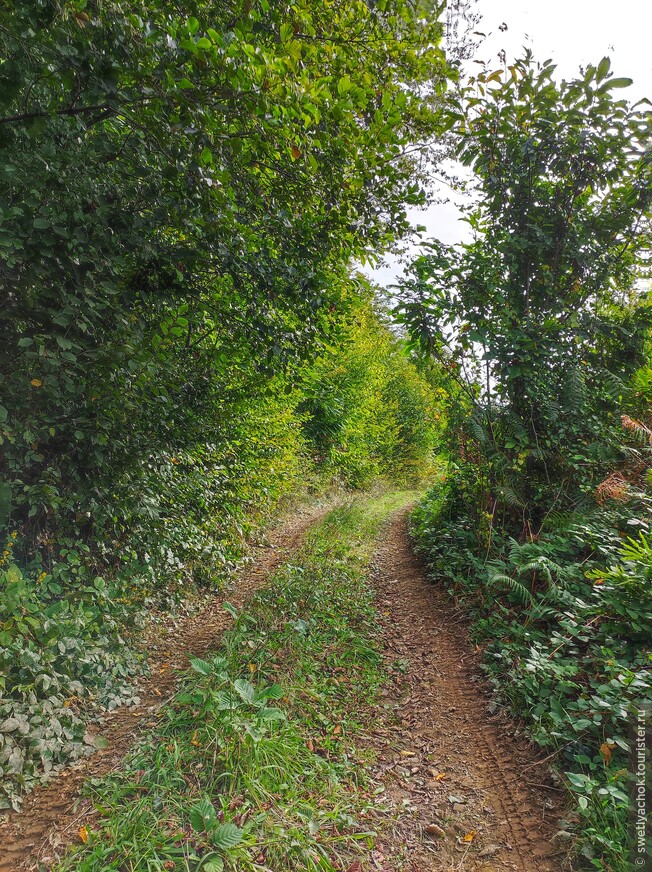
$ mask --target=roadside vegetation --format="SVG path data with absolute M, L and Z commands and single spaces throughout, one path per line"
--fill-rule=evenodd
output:
M 429 467 L 434 433 L 431 377 L 418 370 L 392 332 L 367 283 L 348 268 L 409 230 L 404 209 L 425 199 L 415 146 L 435 134 L 441 121 L 435 107 L 447 77 L 438 21 L 415 14 L 410 3 L 395 0 L 374 11 L 364 2 L 269 4 L 266 0 L 192 4 L 67 0 L 61 3 L 18 2 L 0 12 L 0 308 L 0 808 L 16 807 L 22 795 L 58 767 L 94 750 L 85 726 L 104 711 L 134 700 L 131 678 L 146 666 L 135 638 L 148 611 L 192 608 L 193 600 L 217 589 L 246 556 L 248 537 L 297 493 L 329 486 L 362 487 L 381 476 L 418 476 Z
M 446 472 L 415 514 L 413 534 L 434 578 L 445 585 L 472 619 L 475 640 L 484 647 L 486 669 L 499 695 L 554 761 L 574 803 L 563 830 L 589 867 L 614 871 L 628 868 L 628 808 L 631 726 L 640 711 L 652 710 L 652 569 L 650 305 L 645 260 L 649 249 L 652 182 L 646 106 L 633 107 L 615 95 L 630 81 L 611 77 L 608 58 L 576 80 L 558 83 L 551 63 L 537 65 L 530 56 L 503 71 L 481 73 L 455 105 L 460 127 L 459 156 L 475 173 L 475 206 L 468 214 L 474 241 L 455 250 L 434 242 L 415 263 L 403 286 L 399 314 L 427 354 L 433 354 L 448 371 Z
M 652 118 L 647 101 L 630 105 L 607 57 L 561 82 L 552 63 L 530 56 L 464 78 L 478 19 L 471 0 L 452 0 L 448 10 L 432 0 L 192 0 L 17 0 L 0 10 L 0 808 L 17 809 L 28 790 L 98 746 L 89 724 L 108 710 L 135 702 L 134 678 L 148 669 L 140 638 L 147 619 L 198 608 L 246 561 L 248 541 L 296 497 L 328 489 L 368 490 L 383 480 L 408 489 L 439 478 L 413 518 L 416 541 L 433 574 L 470 616 L 498 695 L 555 763 L 572 805 L 561 836 L 576 844 L 578 862 L 603 872 L 626 869 L 629 722 L 652 703 L 652 399 L 650 267 L 652 198 Z M 402 497 L 385 497 L 336 511 L 245 612 L 214 657 L 193 663 L 182 691 L 120 773 L 94 786 L 102 822 L 64 868 L 87 869 L 352 869 L 370 819 L 350 788 L 362 776 L 349 743 L 358 699 L 372 700 L 381 678 L 370 596 L 360 581 L 374 531 Z M 438 171 L 465 192 L 471 241 L 455 247 L 424 238 L 402 281 L 382 294 L 356 270 L 417 239 L 408 211 L 428 203 Z M 448 175 L 444 157 L 463 164 L 473 180 Z M 448 13 L 449 51 L 443 51 L 443 21 Z
M 413 491 L 389 492 L 351 502 L 330 512 L 310 534 L 305 544 L 237 618 L 211 660 L 194 660 L 177 698 L 160 712 L 159 725 L 137 745 L 119 772 L 89 787 L 101 819 L 96 827 L 80 831 L 81 846 L 64 861 L 59 870 L 141 870 L 147 868 L 186 870 L 339 870 L 346 869 L 373 844 L 374 802 L 365 790 L 365 769 L 353 740 L 361 728 L 360 714 L 372 703 L 385 678 L 378 640 L 378 623 L 366 571 L 378 530 L 389 516 L 418 497 Z
M 93 752 L 96 740 L 87 737 L 87 724 L 107 709 L 137 701 L 131 680 L 147 666 L 137 641 L 148 611 L 188 610 L 224 584 L 247 556 L 247 539 L 281 506 L 300 494 L 325 488 L 335 481 L 345 488 L 362 488 L 385 476 L 415 481 L 429 472 L 435 435 L 432 387 L 408 359 L 365 293 L 340 328 L 339 341 L 296 372 L 294 386 L 282 377 L 264 397 L 244 399 L 225 409 L 212 445 L 199 445 L 149 458 L 140 498 L 149 511 L 131 514 L 139 495 L 117 489 L 113 495 L 116 524 L 111 541 L 98 542 L 91 527 L 82 539 L 55 529 L 43 548 L 26 557 L 18 526 L 8 539 L 0 570 L 4 594 L 1 659 L 0 742 L 3 773 L 0 804 L 17 804 L 22 793 L 61 765 Z

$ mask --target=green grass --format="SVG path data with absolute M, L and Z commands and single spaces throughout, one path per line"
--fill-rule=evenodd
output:
M 380 493 L 333 510 L 309 535 L 302 549 L 279 570 L 238 619 L 211 660 L 194 660 L 181 693 L 160 713 L 158 725 L 131 754 L 119 773 L 90 785 L 101 820 L 84 845 L 74 850 L 58 868 L 79 872 L 164 870 L 258 870 L 343 870 L 373 839 L 369 801 L 364 797 L 364 767 L 354 745 L 359 710 L 373 700 L 385 677 L 377 640 L 378 631 L 372 593 L 366 583 L 366 569 L 378 531 L 390 514 L 418 498 L 414 491 Z

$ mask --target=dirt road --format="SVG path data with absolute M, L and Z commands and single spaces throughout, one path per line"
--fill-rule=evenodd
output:
M 382 538 L 374 580 L 384 625 L 385 654 L 393 670 L 393 680 L 382 701 L 380 722 L 372 743 L 381 756 L 376 776 L 386 785 L 386 794 L 395 816 L 392 834 L 381 841 L 372 859 L 376 868 L 408 870 L 415 872 L 468 872 L 550 872 L 561 869 L 563 854 L 553 838 L 562 809 L 562 795 L 548 779 L 545 766 L 512 721 L 491 715 L 489 690 L 479 668 L 480 656 L 468 639 L 463 619 L 456 613 L 448 595 L 427 579 L 422 565 L 414 555 L 408 537 L 406 513 L 394 520 Z

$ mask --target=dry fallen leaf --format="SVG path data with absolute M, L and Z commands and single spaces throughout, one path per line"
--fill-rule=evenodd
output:
M 293 159 L 297 160 L 301 155 L 301 151 L 297 146 L 293 145 L 291 149 L 291 151 Z
M 612 756 L 612 751 L 616 748 L 615 744 L 606 742 L 601 744 L 599 751 L 604 761 L 607 766 L 610 764 Z
M 435 776 L 435 780 L 437 781 L 441 781 L 446 777 L 446 773 L 442 772 Z
M 30 381 L 30 382 L 32 386 L 37 387 L 41 387 L 43 383 L 40 379 L 35 378 Z
M 480 858 L 484 858 L 492 856 L 500 851 L 500 845 L 489 845 L 480 851 L 477 856 Z
M 87 844 L 89 839 L 87 827 L 83 826 L 79 828 L 78 833 L 80 839 L 82 843 Z
M 476 831 L 471 831 L 464 835 L 462 841 L 466 843 L 468 843 L 472 842 L 475 838 L 477 834 Z

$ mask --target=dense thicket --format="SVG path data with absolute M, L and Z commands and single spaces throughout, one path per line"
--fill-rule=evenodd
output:
M 3 314 L 0 359 L 3 382 L 2 512 L 32 545 L 64 519 L 81 533 L 111 527 L 114 484 L 120 479 L 133 496 L 151 455 L 207 441 L 204 420 L 221 417 L 222 404 L 239 400 L 251 358 L 257 359 L 262 381 L 331 330 L 338 318 L 341 265 L 369 248 L 377 249 L 406 227 L 404 205 L 421 197 L 406 149 L 437 129 L 429 98 L 441 87 L 443 68 L 436 17 L 422 18 L 406 3 L 261 3 L 194 3 L 192 10 L 171 4 L 19 2 L 3 12 L 0 122 Z
M 190 3 L 28 0 L 0 6 L 0 523 L 6 547 L 2 559 L 0 758 L 6 797 L 61 761 L 83 752 L 83 723 L 91 708 L 130 698 L 127 680 L 135 665 L 119 634 L 126 618 L 146 604 L 166 605 L 195 585 L 214 583 L 239 560 L 246 531 L 299 486 L 323 470 L 354 485 L 425 460 L 430 447 L 429 390 L 371 306 L 368 290 L 348 275 L 348 264 L 382 248 L 407 230 L 406 206 L 422 200 L 417 164 L 421 146 L 438 131 L 437 100 L 446 82 L 437 7 L 403 0 L 270 3 L 265 0 L 202 0 Z
M 597 869 L 626 869 L 628 723 L 652 703 L 650 672 L 652 637 L 650 475 L 650 294 L 641 278 L 649 248 L 652 193 L 651 117 L 647 104 L 633 107 L 613 94 L 631 81 L 612 77 L 608 58 L 573 81 L 557 82 L 551 62 L 537 66 L 530 56 L 505 70 L 480 74 L 455 104 L 458 157 L 474 171 L 476 201 L 469 215 L 473 241 L 454 250 L 434 241 L 415 263 L 403 287 L 399 313 L 416 338 L 449 369 L 448 474 L 417 514 L 416 532 L 429 564 L 475 615 L 477 637 L 486 647 L 488 672 L 540 744 L 556 750 L 578 804 L 567 825 L 582 835 L 583 853 Z

